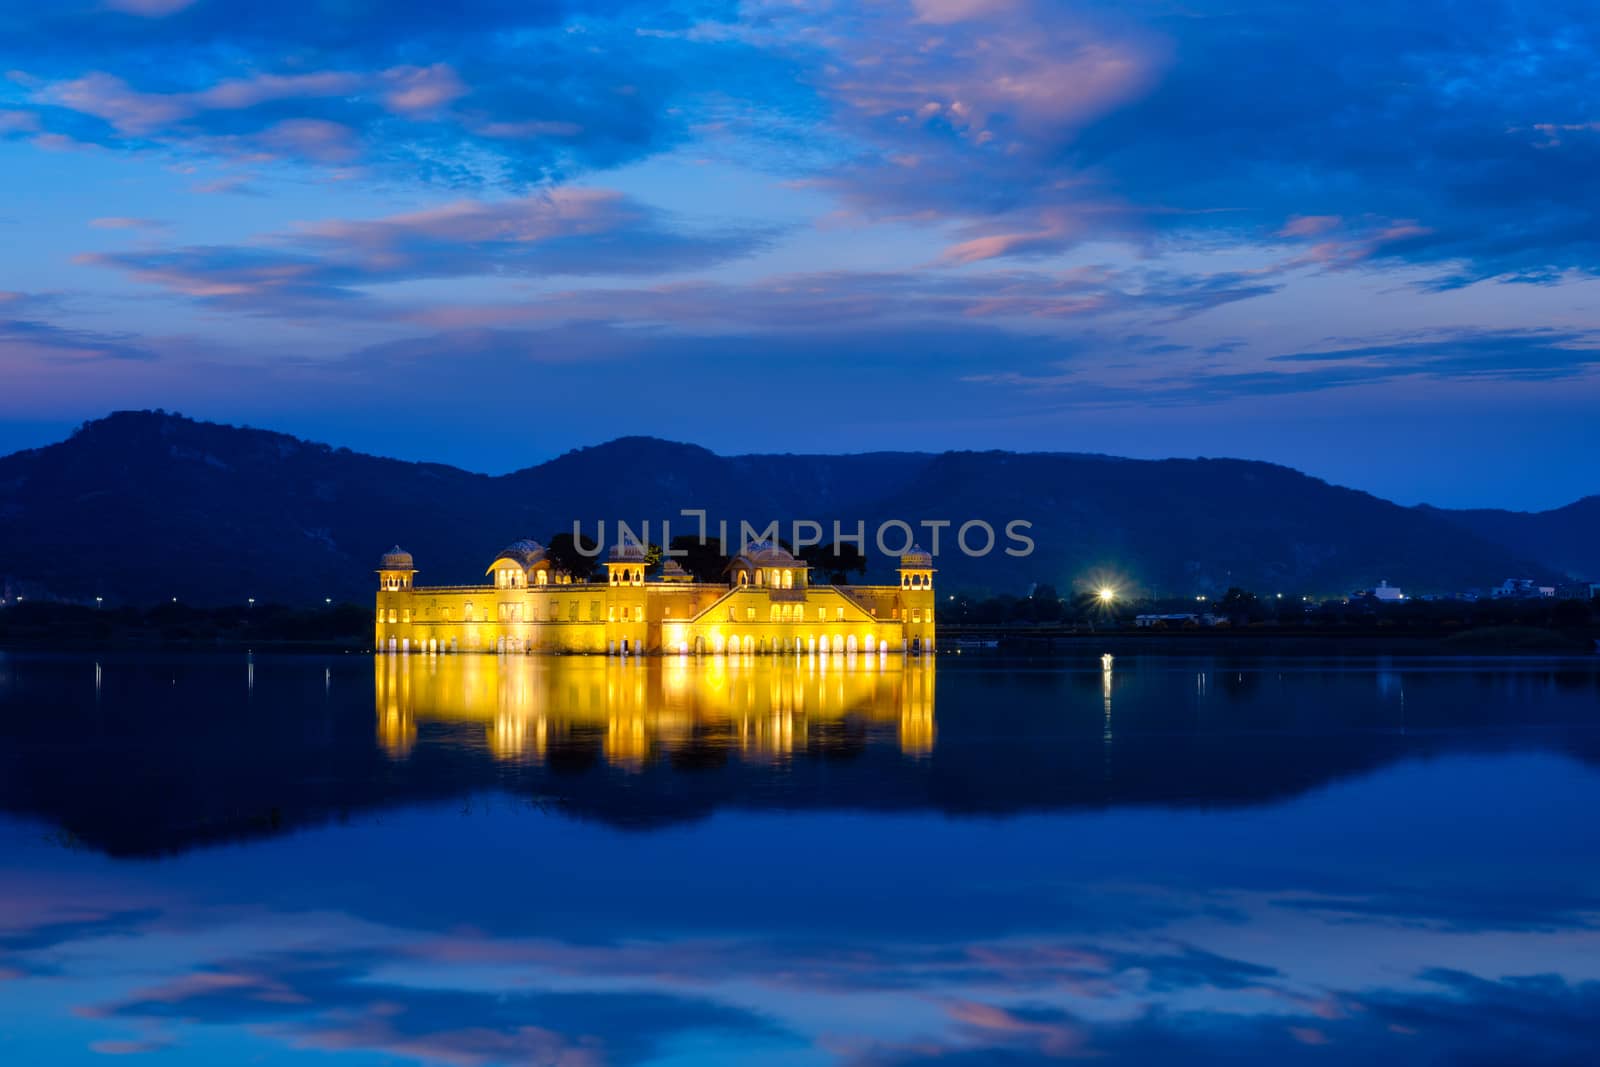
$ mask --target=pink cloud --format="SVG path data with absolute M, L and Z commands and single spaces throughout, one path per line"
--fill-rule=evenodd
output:
M 1038 1045 L 1039 1049 L 1052 1057 L 1066 1057 L 1084 1054 L 1087 1050 L 1088 1034 L 1084 1028 L 1070 1023 L 1041 1021 L 1024 1018 L 1004 1008 L 982 1002 L 962 1000 L 947 1005 L 946 1011 L 952 1019 L 974 1029 L 991 1034 L 1003 1034 L 1024 1038 Z
M 142 1039 L 117 1039 L 94 1041 L 89 1046 L 91 1051 L 104 1055 L 141 1055 L 160 1051 L 170 1048 L 175 1043 L 169 1038 L 144 1038 Z
M 954 128 L 975 146 L 994 145 L 1008 151 L 1031 151 L 1143 94 L 1165 64 L 1167 46 L 1153 38 L 1077 20 L 1055 8 L 1038 9 L 1008 0 L 918 0 L 903 17 L 890 8 L 866 20 L 855 35 L 841 36 L 839 71 L 825 87 L 844 107 L 874 122 L 890 122 L 879 132 L 898 137 L 933 124 Z M 960 36 L 929 38 L 926 24 L 963 23 Z
M 575 123 L 564 121 L 529 120 L 513 122 L 488 122 L 472 125 L 473 132 L 486 137 L 505 140 L 517 140 L 543 138 L 570 138 L 582 133 L 583 127 Z
M 988 17 L 1015 9 L 1018 0 L 911 0 L 911 6 L 918 21 L 933 24 L 947 24 Z
M 231 175 L 220 178 L 199 183 L 191 187 L 193 192 L 204 194 L 250 194 L 256 191 L 250 183 L 250 179 L 242 175 Z
M 30 112 L 15 110 L 0 110 L 0 134 L 36 132 L 41 128 L 38 117 Z
M 115 230 L 144 230 L 164 228 L 165 224 L 160 221 L 146 218 L 113 216 L 97 218 L 90 220 L 89 224 L 92 228 Z
M 1329 215 L 1294 216 L 1276 233 L 1280 237 L 1308 237 L 1322 234 L 1338 226 L 1342 220 L 1339 216 Z
M 198 0 L 104 0 L 104 5 L 107 9 L 148 18 L 165 17 L 182 11 L 193 5 Z
M 362 82 L 359 76 L 347 72 L 325 71 L 291 75 L 262 74 L 249 78 L 228 80 L 193 94 L 186 94 L 182 97 L 199 110 L 241 110 L 278 100 L 342 96 L 358 91 Z
M 1577 132 L 1590 133 L 1600 131 L 1600 121 L 1592 122 L 1566 123 L 1536 123 L 1530 128 L 1546 136 L 1546 140 L 1536 143 L 1535 148 L 1553 148 L 1561 146 L 1564 140 L 1561 134 Z
M 450 243 L 487 242 L 533 243 L 559 237 L 602 234 L 638 220 L 639 212 L 622 194 L 608 190 L 561 188 L 539 195 L 499 201 L 462 200 L 427 209 L 370 220 L 340 220 L 315 224 L 304 228 L 309 235 L 383 255 L 404 240 L 420 237 Z
M 300 157 L 323 163 L 346 163 L 356 158 L 358 147 L 355 131 L 349 127 L 330 120 L 302 118 L 285 120 L 271 126 L 260 135 L 259 142 L 272 155 Z
M 1430 234 L 1434 231 L 1411 220 L 1393 220 L 1377 228 L 1346 239 L 1331 239 L 1319 242 L 1289 261 L 1286 266 L 1316 265 L 1336 270 L 1354 267 L 1384 253 L 1387 245 Z
M 384 97 L 385 104 L 390 111 L 402 114 L 415 114 L 433 112 L 467 93 L 468 89 L 449 65 L 437 63 L 426 67 L 407 66 L 391 68 L 383 73 L 382 78 L 387 87 Z
M 42 92 L 47 101 L 105 120 L 124 134 L 137 135 L 147 134 L 193 114 L 193 107 L 182 96 L 144 93 L 132 89 L 125 81 L 110 74 L 94 72 L 71 81 L 57 84 Z
M 246 110 L 268 102 L 343 96 L 359 92 L 364 84 L 360 76 L 346 72 L 326 71 L 289 75 L 263 74 L 245 78 L 227 80 L 195 92 L 151 93 L 136 90 L 119 77 L 98 71 L 44 88 L 36 94 L 42 100 L 103 119 L 122 133 L 133 136 L 149 135 L 205 112 Z
M 956 244 L 946 249 L 940 257 L 943 262 L 954 264 L 966 264 L 1013 254 L 1059 250 L 1065 243 L 1069 232 L 1064 227 L 1045 229 L 1028 233 L 999 234 L 976 238 Z
M 262 1029 L 288 1040 L 292 1047 L 328 1051 L 373 1050 L 424 1062 L 448 1064 L 452 1067 L 476 1067 L 496 1063 L 535 1063 L 556 1067 L 601 1067 L 605 1060 L 598 1049 L 570 1043 L 557 1032 L 534 1026 L 525 1026 L 509 1032 L 481 1027 L 467 1027 L 412 1035 L 401 1031 L 392 1024 L 393 1006 L 375 1003 L 365 1017 L 314 1025 Z

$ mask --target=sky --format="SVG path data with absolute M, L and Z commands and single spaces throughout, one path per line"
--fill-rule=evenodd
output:
M 1408 503 L 1545 509 L 1599 491 L 1600 203 L 1591 190 L 1600 154 L 1600 36 L 1589 3 L 1425 0 L 1312 7 L 1261 0 L 750 2 L 591 3 L 377 0 L 62 0 L 0 7 L 0 452 L 42 445 L 111 410 L 143 406 L 276 429 L 362 450 L 498 473 L 627 434 L 652 434 L 734 452 L 994 448 L 1267 459 Z

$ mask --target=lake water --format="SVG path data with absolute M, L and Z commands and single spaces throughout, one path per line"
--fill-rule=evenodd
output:
M 1111 1064 L 1593 1064 L 1600 1061 L 1600 674 L 1592 661 L 1160 658 L 1010 660 L 991 655 L 804 660 L 165 655 L 0 655 L 0 1063 L 105 1063 L 108 1053 L 173 1063 L 486 1064 L 1036 1064 L 1083 1058 Z

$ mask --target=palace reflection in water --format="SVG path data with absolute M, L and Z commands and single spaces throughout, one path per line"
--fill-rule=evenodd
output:
M 719 748 L 753 761 L 781 760 L 798 751 L 824 751 L 863 731 L 874 744 L 897 743 L 904 756 L 930 754 L 935 741 L 934 698 L 936 668 L 931 658 L 890 655 L 840 655 L 779 658 L 747 656 L 587 657 L 457 656 L 374 656 L 374 685 L 378 742 L 392 758 L 406 759 L 417 742 L 419 723 L 483 723 L 485 746 L 497 760 L 541 763 L 554 747 L 596 749 L 608 764 L 636 769 L 655 759 L 694 748 Z
M 0 1055 L 6 1063 L 92 1064 L 139 1052 L 162 1062 L 470 1065 L 902 1067 L 926 1063 L 1264 1064 L 1592 1064 L 1600 1025 L 1600 672 L 1594 663 L 1145 657 L 940 656 L 937 738 L 932 663 L 919 657 L 453 656 L 0 655 Z

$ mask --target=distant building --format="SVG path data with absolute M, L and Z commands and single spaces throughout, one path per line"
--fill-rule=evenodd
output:
M 1383 579 L 1378 587 L 1372 591 L 1372 595 L 1381 602 L 1390 602 L 1405 600 L 1403 592 L 1399 587 L 1389 586 L 1387 579 Z
M 1207 627 L 1217 625 L 1218 616 L 1208 613 L 1201 614 L 1191 613 L 1151 613 L 1136 615 L 1135 620 L 1136 627 L 1145 628 L 1153 628 L 1159 626 L 1164 628 Z
M 1491 592 L 1495 599 L 1516 599 L 1553 598 L 1556 594 L 1555 586 L 1536 586 L 1532 578 L 1507 578 Z

